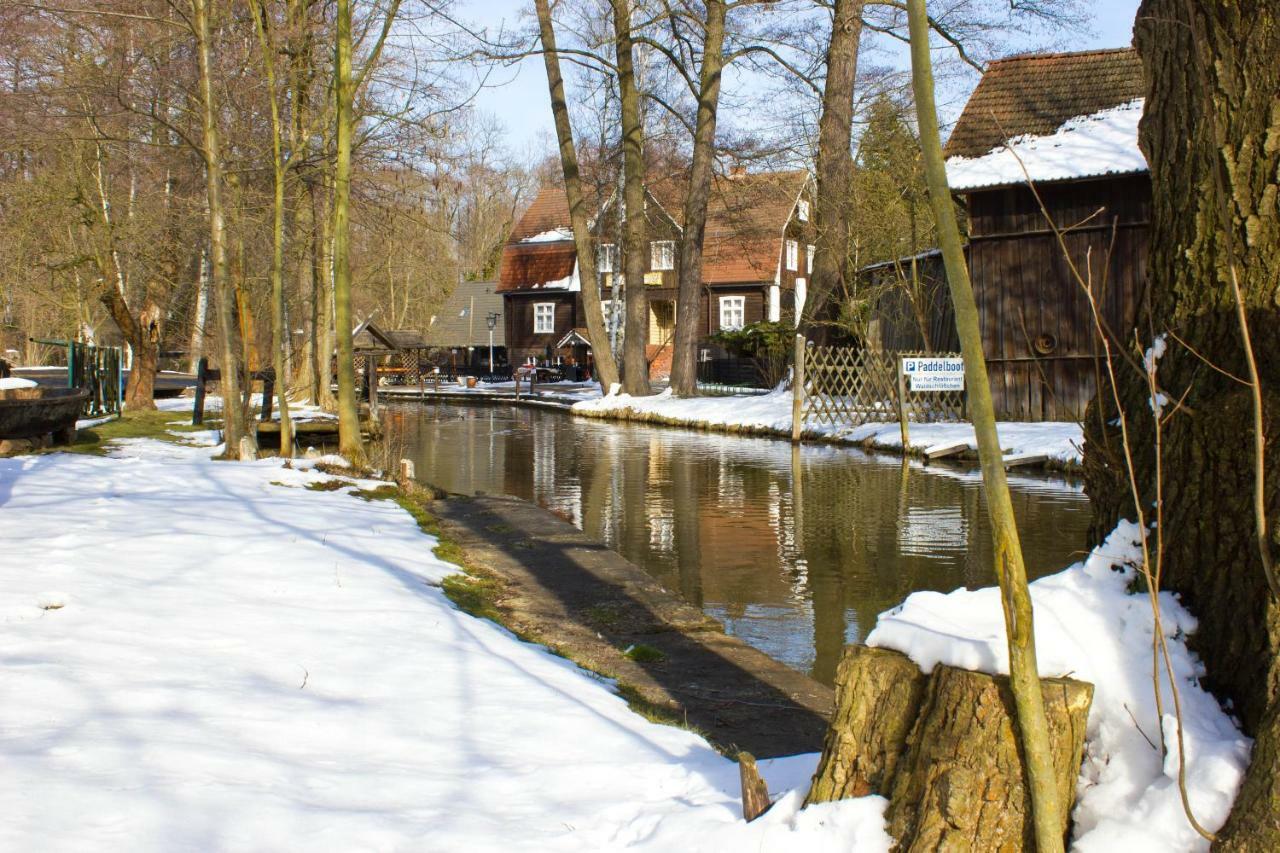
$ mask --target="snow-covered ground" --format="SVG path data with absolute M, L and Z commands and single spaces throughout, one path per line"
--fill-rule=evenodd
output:
M 644 398 L 620 394 L 577 402 L 572 409 L 577 414 L 609 417 L 627 412 L 660 417 L 670 422 L 698 426 L 749 428 L 789 435 L 792 427 L 791 391 L 779 389 L 763 395 L 741 395 L 714 397 L 677 398 L 668 391 Z M 1078 465 L 1082 460 L 1083 436 L 1079 423 L 1045 422 L 1041 423 L 1002 423 L 999 427 L 1002 447 L 1008 455 L 1043 454 L 1060 465 Z M 892 422 L 872 423 L 850 428 L 811 424 L 806 427 L 805 435 L 858 443 L 868 443 L 877 448 L 900 451 L 902 447 L 900 424 Z M 935 446 L 964 441 L 977 448 L 972 425 L 967 423 L 909 423 L 909 443 L 912 449 L 923 451 Z
M 454 568 L 431 555 L 432 542 L 397 505 L 303 487 L 329 476 L 271 460 L 243 463 L 212 462 L 214 434 L 192 433 L 202 448 L 141 440 L 119 443 L 113 458 L 61 455 L 0 459 L 0 812 L 0 850 L 314 849 L 791 851 L 888 850 L 878 796 L 798 810 L 816 755 L 762 763 L 778 804 L 752 825 L 740 821 L 737 767 L 690 732 L 649 723 L 629 710 L 606 681 L 453 607 L 437 586 Z M 1146 598 L 1126 593 L 1133 532 L 1123 527 L 1084 563 L 1034 584 L 1042 672 L 1086 678 L 1097 685 L 1076 814 L 1078 849 L 1189 850 L 1206 848 L 1182 817 L 1175 790 L 1176 764 L 1146 742 L 1174 725 L 1156 720 L 1149 681 L 1152 620 Z M 870 641 L 902 649 L 927 668 L 940 661 L 989 670 L 1004 668 L 1001 611 L 993 589 L 918 594 L 882 617 Z M 1181 686 L 1192 800 L 1200 820 L 1212 830 L 1224 820 L 1250 744 L 1194 681 L 1199 668 L 1183 642 L 1195 622 L 1170 596 L 1163 596 L 1163 620 Z
M 243 464 L 211 462 L 211 449 L 132 440 L 110 458 L 64 455 L 0 459 L 0 784 L 0 850 L 95 850 L 252 849 L 611 850 L 634 845 L 654 849 L 883 850 L 882 799 L 851 802 L 796 815 L 799 793 L 749 827 L 740 820 L 737 768 L 693 733 L 648 722 L 633 713 L 605 682 L 494 625 L 457 611 L 435 585 L 456 568 L 431 556 L 432 542 L 397 505 L 302 488 L 328 475 L 284 468 L 275 459 Z M 805 757 L 764 763 L 775 792 L 804 788 L 817 759 Z

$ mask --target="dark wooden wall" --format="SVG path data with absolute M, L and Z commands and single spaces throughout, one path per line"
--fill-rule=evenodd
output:
M 1087 298 L 1029 188 L 1007 187 L 967 194 L 970 230 L 969 267 L 979 310 L 993 394 L 1000 418 L 1007 420 L 1080 420 L 1095 390 L 1101 350 Z M 1127 341 L 1132 335 L 1137 304 L 1145 287 L 1149 235 L 1150 185 L 1146 174 L 1042 185 L 1038 188 L 1049 213 L 1065 235 L 1067 254 L 1091 288 L 1106 324 Z
M 568 331 L 579 326 L 585 326 L 580 294 L 560 291 L 524 291 L 517 293 L 504 294 L 506 334 L 511 363 L 517 365 L 524 362 L 530 355 L 540 360 L 544 358 L 548 346 L 553 349 Z M 554 331 L 550 334 L 534 334 L 534 304 L 549 302 L 556 304 Z

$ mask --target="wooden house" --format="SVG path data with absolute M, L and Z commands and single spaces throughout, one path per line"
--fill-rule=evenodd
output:
M 1151 198 L 1147 166 L 1137 144 L 1137 124 L 1142 112 L 1143 81 L 1136 52 L 1126 49 L 1018 56 L 990 63 L 945 146 L 949 181 L 967 211 L 968 239 L 966 254 L 977 304 L 993 395 L 999 416 L 1006 420 L 1080 420 L 1095 391 L 1101 351 L 1087 294 L 1071 269 L 1073 265 L 1093 291 L 1104 324 L 1119 335 L 1133 328 L 1136 305 L 1145 283 Z M 870 286 L 880 295 L 869 326 L 868 342 L 886 349 L 957 351 L 959 346 L 941 258 L 935 249 L 919 256 L 876 264 L 859 271 L 859 288 Z M 1060 229 L 1068 251 L 1065 255 L 1053 229 Z M 911 279 L 919 285 L 913 293 L 904 284 Z
M 503 321 L 504 301 L 496 281 L 461 281 L 432 318 L 425 336 L 426 341 L 438 366 L 448 367 L 451 373 L 489 374 L 490 347 L 492 344 L 495 369 L 508 363 L 506 348 L 506 326 Z M 491 334 L 489 323 L 491 317 L 495 322 Z
M 1080 420 L 1096 388 L 1101 348 L 1086 291 L 1071 269 L 1073 265 L 1092 291 L 1105 325 L 1127 339 L 1146 278 L 1151 196 L 1149 173 L 1136 139 L 1145 91 L 1137 52 L 1127 49 L 1017 56 L 989 63 L 946 145 L 948 178 L 967 209 L 969 269 L 980 313 L 984 347 L 998 414 L 1006 420 Z M 1053 229 L 1062 231 L 1065 253 Z
M 704 247 L 699 337 L 765 320 L 793 318 L 797 299 L 803 301 L 812 255 L 812 179 L 803 171 L 756 173 L 737 170 L 716 178 L 710 202 Z M 525 215 L 517 223 L 504 249 L 498 291 L 503 295 L 507 342 L 512 363 L 549 359 L 590 360 L 581 295 L 582 282 L 579 277 L 566 197 L 561 185 L 544 185 Z M 646 343 L 652 378 L 668 376 L 674 328 L 683 203 L 681 182 L 660 178 L 647 188 L 646 223 L 649 238 L 643 283 L 648 303 Z M 593 245 L 606 327 L 622 326 L 624 287 L 617 195 L 593 208 Z

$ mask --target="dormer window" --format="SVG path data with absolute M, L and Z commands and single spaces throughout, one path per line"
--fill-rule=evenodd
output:
M 798 271 L 799 267 L 799 246 L 798 241 L 789 239 L 785 241 L 786 261 L 786 269 L 789 271 Z
M 609 243 L 600 245 L 598 252 L 598 272 L 603 273 L 610 273 L 614 272 L 616 264 L 617 248 L 616 244 Z
M 656 271 L 674 270 L 674 241 L 654 241 L 650 243 L 651 253 L 651 270 Z
M 800 221 L 807 222 L 810 217 L 810 202 L 806 199 L 799 199 L 797 207 L 797 216 Z

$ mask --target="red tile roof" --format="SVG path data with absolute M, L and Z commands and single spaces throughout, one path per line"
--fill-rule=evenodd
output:
M 981 80 L 966 105 L 947 143 L 946 156 L 980 157 L 1011 138 L 1023 135 L 1048 135 L 1071 118 L 1092 114 L 1143 97 L 1145 92 L 1140 61 L 1132 47 L 1069 53 L 1021 55 L 990 62 Z
M 573 241 L 559 241 L 525 244 L 508 244 L 504 249 L 500 268 L 498 293 L 538 289 L 547 283 L 563 280 L 572 274 L 576 263 L 576 250 Z
M 707 284 L 773 282 L 781 255 L 783 231 L 790 219 L 797 200 L 809 177 L 804 170 L 717 177 L 714 185 L 709 207 L 707 229 L 704 242 L 703 281 Z
M 802 170 L 763 173 L 751 173 L 716 177 L 710 200 L 703 263 L 703 283 L 710 284 L 773 282 L 782 248 L 782 235 L 798 198 L 810 175 Z M 547 232 L 570 227 L 567 199 L 561 184 L 547 184 L 541 189 L 528 210 L 515 225 L 503 253 L 498 293 L 536 289 L 535 285 L 562 279 L 572 273 L 576 254 L 572 240 L 524 243 L 520 241 Z M 661 208 L 678 224 L 682 217 L 681 187 L 669 180 L 658 180 L 652 188 Z

